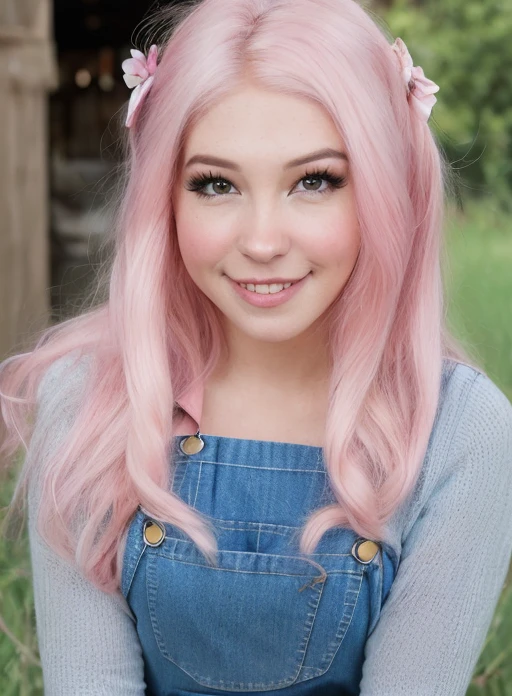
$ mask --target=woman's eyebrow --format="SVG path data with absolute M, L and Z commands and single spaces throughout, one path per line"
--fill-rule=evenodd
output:
M 331 148 L 327 148 L 314 152 L 292 160 L 286 163 L 283 168 L 288 169 L 320 159 L 331 158 L 336 158 L 348 161 L 347 155 L 343 152 L 338 151 Z M 191 157 L 186 163 L 185 168 L 197 163 L 205 164 L 222 167 L 240 172 L 241 168 L 239 165 L 229 160 L 213 156 L 202 154 L 198 154 Z

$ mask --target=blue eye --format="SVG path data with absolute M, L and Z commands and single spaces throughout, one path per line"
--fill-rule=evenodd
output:
M 205 189 L 208 185 L 222 183 L 228 189 L 234 185 L 231 182 L 220 174 L 214 176 L 210 170 L 208 175 L 203 173 L 190 178 L 186 185 L 187 190 L 195 192 L 199 197 L 206 198 L 218 198 L 223 197 L 226 193 L 205 193 Z M 307 173 L 297 181 L 294 187 L 298 184 L 302 182 L 314 180 L 323 180 L 327 182 L 327 187 L 321 190 L 305 190 L 306 195 L 323 195 L 345 186 L 347 182 L 346 177 L 341 177 L 335 174 L 327 168 L 323 170 L 315 170 Z

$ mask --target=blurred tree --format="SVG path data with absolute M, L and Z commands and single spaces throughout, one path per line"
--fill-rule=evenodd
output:
M 384 4 L 376 1 L 374 9 L 385 21 L 394 36 L 400 36 L 407 44 L 415 65 L 421 65 L 428 77 L 440 85 L 437 102 L 432 113 L 431 124 L 453 167 L 460 170 L 462 181 L 461 197 L 493 195 L 504 210 L 512 211 L 512 2 L 500 0 L 392 0 Z

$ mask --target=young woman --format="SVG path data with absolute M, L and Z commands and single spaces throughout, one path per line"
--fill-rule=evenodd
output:
M 352 0 L 205 0 L 160 12 L 160 32 L 147 52 L 135 50 L 123 66 L 132 93 L 126 122 L 130 145 L 125 186 L 115 223 L 115 252 L 108 274 L 108 298 L 81 315 L 48 329 L 31 352 L 4 360 L 0 383 L 8 453 L 31 438 L 14 499 L 27 490 L 37 629 L 47 696 L 92 694 L 113 696 L 250 693 L 386 696 L 464 696 L 503 587 L 512 551 L 512 407 L 506 396 L 465 353 L 446 328 L 442 272 L 444 194 L 451 177 L 427 123 L 439 88 L 414 63 L 402 40 L 391 41 L 370 15 Z M 36 427 L 29 426 L 23 409 L 37 402 Z

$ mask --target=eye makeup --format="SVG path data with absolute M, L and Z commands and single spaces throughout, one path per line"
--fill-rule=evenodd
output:
M 313 179 L 326 180 L 328 187 L 322 190 L 304 191 L 307 196 L 324 195 L 345 186 L 347 182 L 347 177 L 343 176 L 338 176 L 327 168 L 322 169 L 317 168 L 308 172 L 295 183 L 294 187 L 301 182 L 307 179 Z M 202 173 L 191 176 L 187 181 L 185 188 L 196 193 L 199 197 L 209 199 L 220 198 L 226 194 L 211 194 L 205 193 L 204 189 L 211 183 L 222 182 L 230 186 L 234 186 L 228 179 L 220 174 L 212 174 L 211 169 L 209 174 Z

